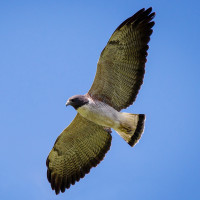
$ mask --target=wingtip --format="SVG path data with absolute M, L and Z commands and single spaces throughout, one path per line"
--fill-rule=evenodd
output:
M 139 13 L 139 14 L 144 13 L 149 13 L 149 15 L 152 11 L 153 9 L 154 8 L 150 7 L 146 9 L 144 8 L 140 9 L 139 11 L 134 14 L 135 15 Z
M 147 16 L 150 18 L 151 18 L 151 20 L 155 17 L 156 13 L 151 11 L 153 11 L 153 9 L 154 8 L 150 7 L 145 10 L 144 8 L 140 10 L 144 11 L 141 13 L 140 14 Z M 138 12 L 139 12 L 139 11 L 138 10 Z
M 146 11 L 152 12 L 152 7 L 148 7 L 150 8 L 146 9 Z
M 60 190 L 55 190 L 55 194 L 58 195 L 60 192 Z
M 96 167 L 103 159 L 105 155 L 110 148 L 112 136 L 110 134 L 108 130 L 103 130 L 106 131 L 109 138 L 106 142 L 104 146 L 100 151 L 96 157 L 90 160 L 88 164 L 82 167 L 79 172 L 71 175 L 67 177 L 60 177 L 60 175 L 56 173 L 51 169 L 48 167 L 50 167 L 49 165 L 51 161 L 51 159 L 47 158 L 46 162 L 47 168 L 47 178 L 51 185 L 52 191 L 53 189 L 56 195 L 57 195 L 61 193 L 61 192 L 63 193 L 67 190 L 65 189 L 69 189 L 71 185 L 73 185 L 77 182 L 87 174 L 89 173 L 92 167 Z

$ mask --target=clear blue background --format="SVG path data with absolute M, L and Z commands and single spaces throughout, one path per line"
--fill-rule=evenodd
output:
M 48 0 L 44 1 L 19 1 L 0 0 L 0 7 L 0 137 L 0 199 L 4 200 L 13 199 L 40 199 L 44 200 L 63 199 L 77 200 L 82 199 L 92 200 L 113 199 L 156 200 L 178 200 L 195 200 L 200 199 L 200 135 L 199 131 L 200 73 L 199 59 L 200 55 L 200 20 L 199 1 L 169 0 L 155 0 L 91 1 Z M 156 13 L 154 32 L 151 38 L 149 53 L 144 82 L 136 101 L 126 112 L 137 113 L 145 113 L 147 117 L 145 131 L 140 141 L 135 147 L 131 149 L 114 131 L 111 149 L 98 167 L 92 169 L 90 174 L 64 193 L 56 196 L 51 189 L 46 177 L 46 168 L 45 161 L 57 137 L 75 116 L 76 112 L 73 108 L 65 108 L 65 101 L 74 94 L 85 94 L 91 86 L 96 70 L 96 65 L 101 51 L 104 47 L 115 28 L 124 20 L 143 7 L 147 8 L 151 5 Z

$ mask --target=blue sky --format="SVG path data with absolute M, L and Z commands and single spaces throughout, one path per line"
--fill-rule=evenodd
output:
M 181 1 L 164 0 L 156 1 L 143 0 L 137 1 L 132 0 L 114 1 L 63 1 L 48 0 L 40 1 L 9 1 L 0 1 L 0 115 L 1 141 L 0 150 L 1 154 L 0 175 L 0 198 L 4 200 L 13 199 L 40 199 L 44 200 L 65 199 L 75 200 L 84 199 L 90 200 L 115 199 L 155 200 L 200 199 L 200 159 L 199 108 L 200 96 L 199 37 L 200 33 L 199 0 Z M 124 20 L 143 7 L 147 8 L 151 5 L 156 13 L 154 32 L 151 38 L 149 53 L 144 82 L 136 101 L 126 112 L 137 113 L 145 113 L 147 118 L 144 135 L 135 147 L 131 148 L 113 131 L 113 139 L 111 149 L 98 167 L 92 169 L 90 174 L 64 193 L 56 196 L 51 189 L 46 177 L 46 158 L 53 145 L 56 138 L 61 132 L 72 120 L 77 112 L 71 108 L 65 108 L 65 101 L 74 94 L 83 94 L 88 91 L 93 81 L 99 56 L 115 28 Z

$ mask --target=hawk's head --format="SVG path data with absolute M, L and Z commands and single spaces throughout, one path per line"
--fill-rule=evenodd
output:
M 87 97 L 83 95 L 76 95 L 71 97 L 67 100 L 66 105 L 66 106 L 70 105 L 74 107 L 76 109 L 77 109 L 82 106 L 88 103 L 89 103 L 89 101 Z

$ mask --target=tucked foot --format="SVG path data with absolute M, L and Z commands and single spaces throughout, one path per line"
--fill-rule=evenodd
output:
M 104 130 L 109 133 L 111 134 L 112 132 L 111 128 L 105 127 L 104 126 Z

